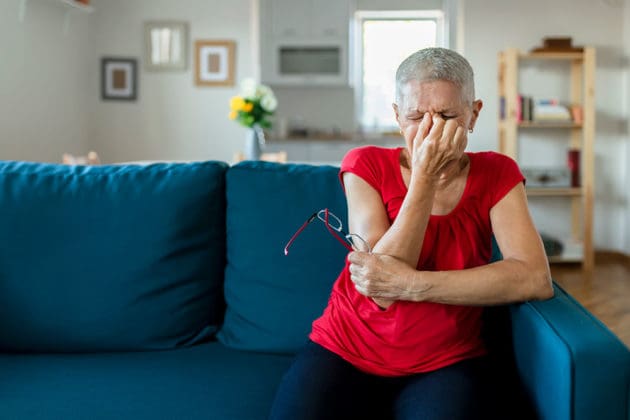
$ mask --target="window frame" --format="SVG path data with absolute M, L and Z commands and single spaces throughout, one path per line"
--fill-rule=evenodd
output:
M 354 88 L 355 104 L 355 125 L 362 132 L 372 132 L 371 128 L 363 125 L 363 44 L 362 29 L 364 21 L 377 20 L 375 21 L 402 20 L 435 21 L 437 27 L 436 40 L 436 46 L 448 48 L 450 35 L 446 14 L 445 10 L 435 9 L 426 10 L 397 10 L 393 11 L 387 10 L 377 11 L 359 10 L 354 13 L 351 31 L 351 55 L 350 66 L 351 84 Z M 380 127 L 379 132 L 387 132 L 397 127 Z

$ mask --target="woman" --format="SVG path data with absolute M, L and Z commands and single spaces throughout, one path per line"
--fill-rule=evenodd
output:
M 388 418 L 407 419 L 454 419 L 485 418 L 489 415 L 488 389 L 483 380 L 487 354 L 480 335 L 482 306 L 552 297 L 553 293 L 547 259 L 527 207 L 523 176 L 513 160 L 493 152 L 465 153 L 468 132 L 472 132 L 482 107 L 482 100 L 474 100 L 473 70 L 467 60 L 451 50 L 431 48 L 418 51 L 402 62 L 396 74 L 396 101 L 393 108 L 407 147 L 390 149 L 367 146 L 350 151 L 342 162 L 340 174 L 347 196 L 350 230 L 370 243 L 373 253 L 353 252 L 335 284 L 325 313 L 314 322 L 309 343 L 297 357 L 280 386 L 270 416 L 274 419 Z M 505 259 L 489 265 L 493 233 Z

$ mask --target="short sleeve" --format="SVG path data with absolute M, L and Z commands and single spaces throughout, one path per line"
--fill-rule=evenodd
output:
M 516 162 L 510 157 L 497 153 L 490 153 L 493 161 L 493 172 L 492 176 L 494 179 L 495 187 L 491 196 L 490 208 L 494 207 L 498 202 L 518 184 L 526 181 Z
M 365 181 L 376 190 L 380 192 L 381 187 L 380 182 L 380 172 L 377 159 L 378 157 L 375 148 L 368 146 L 351 149 L 344 157 L 342 161 L 339 176 L 342 186 L 346 189 L 343 180 L 343 175 L 346 171 L 352 173 L 358 176 Z

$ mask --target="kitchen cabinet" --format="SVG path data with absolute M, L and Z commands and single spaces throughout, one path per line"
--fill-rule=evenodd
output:
M 351 9 L 351 0 L 261 0 L 261 11 L 260 37 L 261 43 L 261 76 L 263 82 L 274 85 L 348 85 L 348 44 Z

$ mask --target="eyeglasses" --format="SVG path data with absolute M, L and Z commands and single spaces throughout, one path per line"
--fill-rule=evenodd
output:
M 288 242 L 284 249 L 284 254 L 288 256 L 289 248 L 306 227 L 314 220 L 319 220 L 323 222 L 330 233 L 350 251 L 354 250 L 358 251 L 371 253 L 371 248 L 367 242 L 357 234 L 351 234 L 344 232 L 341 220 L 326 208 L 318 211 L 312 214 L 295 233 Z

